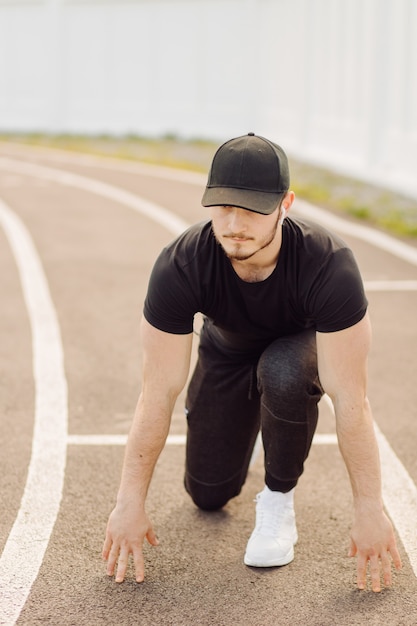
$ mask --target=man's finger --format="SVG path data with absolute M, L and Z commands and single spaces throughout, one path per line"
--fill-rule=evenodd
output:
M 396 544 L 394 543 L 395 544 L 391 545 L 389 549 L 392 559 L 397 570 L 400 570 L 402 567 L 402 563 L 400 555 L 397 548 Z
M 362 590 L 365 589 L 366 585 L 367 558 L 365 558 L 359 554 L 357 558 L 357 584 L 358 588 Z
M 108 552 L 107 565 L 106 572 L 108 576 L 113 576 L 117 560 L 119 553 L 119 549 L 117 545 L 113 543 L 113 544 L 109 553 Z
M 370 558 L 370 568 L 371 578 L 372 590 L 375 592 L 381 592 L 380 569 L 380 564 L 378 556 L 375 555 Z
M 135 567 L 136 582 L 140 583 L 144 581 L 144 562 L 143 553 L 141 547 L 139 547 L 133 551 L 134 569 Z
M 159 541 L 155 533 L 151 527 L 146 536 L 147 540 L 148 541 L 150 545 L 157 546 L 159 545 Z
M 117 583 L 121 583 L 124 580 L 128 563 L 129 556 L 129 552 L 125 549 L 121 549 L 120 552 L 117 564 L 117 568 L 115 580 Z
M 352 538 L 350 540 L 350 546 L 348 554 L 349 557 L 353 557 L 356 555 L 357 551 L 356 545 Z
M 392 582 L 391 561 L 390 556 L 386 553 L 384 553 L 381 557 L 381 566 L 382 568 L 384 585 L 386 586 L 390 586 Z
M 112 541 L 109 535 L 106 535 L 106 537 L 103 545 L 102 554 L 102 558 L 107 561 L 109 554 L 112 544 Z

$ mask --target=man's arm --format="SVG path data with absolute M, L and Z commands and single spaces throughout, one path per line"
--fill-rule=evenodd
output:
M 174 404 L 186 381 L 189 370 L 192 339 L 192 334 L 176 335 L 159 331 L 143 319 L 141 326 L 141 332 L 143 352 L 143 372 L 142 387 L 128 439 L 116 505 L 109 518 L 103 550 L 103 558 L 108 561 L 107 568 L 108 575 L 113 575 L 117 562 L 116 582 L 122 582 L 125 576 L 129 555 L 133 555 L 137 583 L 144 580 L 143 543 L 145 536 L 150 544 L 157 546 L 158 542 L 145 510 L 145 502 L 155 465 L 167 438 Z
M 317 333 L 318 363 L 320 380 L 323 387 L 332 400 L 335 409 L 337 434 L 340 449 L 348 471 L 352 488 L 354 507 L 354 519 L 351 534 L 350 556 L 357 556 L 357 584 L 360 589 L 365 588 L 367 566 L 369 560 L 373 591 L 380 591 L 380 574 L 381 568 L 385 585 L 391 585 L 391 557 L 397 569 L 401 568 L 401 560 L 397 549 L 392 525 L 384 513 L 382 498 L 379 454 L 373 426 L 372 413 L 367 397 L 367 359 L 371 338 L 370 322 L 367 314 L 359 323 L 347 329 L 332 333 Z

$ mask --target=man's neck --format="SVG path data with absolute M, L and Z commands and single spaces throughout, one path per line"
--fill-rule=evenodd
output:
M 265 267 L 261 268 L 256 266 L 250 265 L 246 262 L 240 262 L 232 261 L 232 266 L 236 273 L 243 281 L 252 283 L 257 282 L 261 282 L 267 279 L 272 273 L 276 267 L 276 263 L 269 267 Z

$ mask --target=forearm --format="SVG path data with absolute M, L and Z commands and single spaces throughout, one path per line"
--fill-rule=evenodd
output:
M 125 576 L 129 555 L 133 555 L 137 581 L 142 582 L 144 578 L 144 563 L 142 547 L 145 537 L 151 545 L 158 546 L 158 541 L 149 518 L 145 511 L 145 501 L 156 463 L 165 444 L 176 399 L 183 388 L 188 375 L 192 342 L 192 334 L 184 335 L 176 335 L 163 332 L 153 327 L 143 317 L 141 325 L 141 335 L 143 350 L 143 362 L 142 391 L 137 404 L 126 447 L 121 479 L 116 506 L 110 515 L 103 547 L 103 558 L 108 561 L 107 574 L 113 575 L 117 562 L 116 582 L 122 582 Z
M 159 405 L 147 406 L 143 392 L 139 397 L 133 422 L 130 430 L 126 447 L 121 479 L 117 500 L 119 504 L 130 503 L 134 500 L 138 506 L 143 507 L 156 463 L 165 444 L 169 429 L 173 403 L 169 402 Z
M 381 479 L 379 453 L 374 430 L 371 408 L 366 397 L 355 401 L 351 398 L 345 401 L 335 401 L 335 408 L 338 440 L 340 449 L 347 468 L 351 484 L 355 507 L 368 506 L 382 508 Z
M 401 567 L 401 560 L 397 549 L 392 526 L 383 509 L 379 452 L 375 435 L 371 409 L 366 395 L 367 381 L 367 358 L 370 342 L 370 330 L 369 319 L 366 315 L 359 323 L 352 327 L 332 334 L 318 333 L 317 338 L 319 373 L 322 386 L 331 398 L 335 409 L 338 440 L 351 482 L 354 504 L 354 517 L 351 532 L 350 556 L 357 556 L 357 584 L 360 589 L 365 589 L 367 566 L 369 561 L 373 591 L 380 591 L 380 573 L 382 572 L 385 585 L 391 584 L 391 565 L 387 555 L 390 554 L 397 568 Z

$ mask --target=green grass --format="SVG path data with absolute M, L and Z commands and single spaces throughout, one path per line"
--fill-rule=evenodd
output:
M 170 135 L 160 138 L 149 138 L 132 135 L 120 137 L 111 137 L 106 135 L 92 136 L 59 134 L 61 135 L 39 134 L 34 133 L 26 135 L 0 135 L 0 139 L 20 142 L 32 145 L 57 148 L 77 152 L 126 160 L 137 161 L 202 172 L 206 172 L 208 168 L 216 146 L 212 143 L 202 140 L 194 140 L 186 141 L 178 139 Z
M 290 158 L 290 165 L 292 182 L 291 187 L 299 197 L 330 210 L 373 225 L 403 238 L 417 241 L 417 200 L 346 176 Z M 170 134 L 160 138 L 153 138 L 131 135 L 120 137 L 104 135 L 94 136 L 62 134 L 58 135 L 33 133 L 24 135 L 16 134 L 4 134 L 0 136 L 3 141 L 14 141 L 33 145 L 53 147 L 72 151 L 133 161 L 138 161 L 206 173 L 218 144 L 204 139 L 195 139 L 185 140 Z
M 392 191 L 335 173 L 328 170 L 291 160 L 292 178 L 295 182 L 292 186 L 299 196 L 311 202 L 333 211 L 342 213 L 356 220 L 365 222 L 401 237 L 412 240 L 417 239 L 417 199 L 411 198 Z

